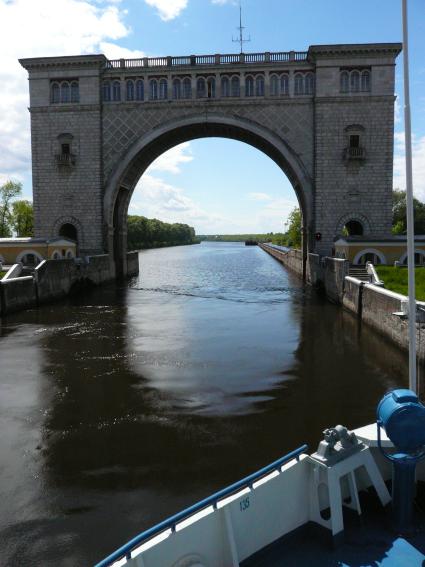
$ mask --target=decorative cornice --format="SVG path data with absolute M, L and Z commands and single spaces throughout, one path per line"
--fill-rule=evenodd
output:
M 86 67 L 103 69 L 108 59 L 102 54 L 96 54 L 94 55 L 81 55 L 73 56 L 49 57 L 19 59 L 20 64 L 28 71 L 50 68 L 77 68 Z
M 313 45 L 309 47 L 308 54 L 308 60 L 315 60 L 319 58 L 358 57 L 373 56 L 377 55 L 381 56 L 388 55 L 394 58 L 402 51 L 402 43 L 372 43 L 370 44 L 348 44 L 326 45 Z

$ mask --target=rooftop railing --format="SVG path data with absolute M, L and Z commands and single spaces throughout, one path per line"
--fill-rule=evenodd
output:
M 253 64 L 301 62 L 307 60 L 307 52 L 302 52 L 290 51 L 288 52 L 275 52 L 253 53 L 201 55 L 180 56 L 174 57 L 169 56 L 165 57 L 108 60 L 106 64 L 106 69 L 159 68 L 169 68 L 189 66 L 214 66 L 234 64 Z
M 132 558 L 132 552 L 148 541 L 161 533 L 171 530 L 171 533 L 175 533 L 177 525 L 181 523 L 202 510 L 211 507 L 216 510 L 220 501 L 247 488 L 252 489 L 255 482 L 275 471 L 281 472 L 282 467 L 294 459 L 299 460 L 300 456 L 307 451 L 308 445 L 304 445 L 291 452 L 254 473 L 200 501 L 192 506 L 182 511 L 140 534 L 96 565 L 95 567 L 108 567 L 117 561 Z

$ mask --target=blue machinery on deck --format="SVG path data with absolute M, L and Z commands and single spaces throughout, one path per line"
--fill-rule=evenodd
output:
M 216 509 L 219 502 L 225 498 L 248 487 L 252 488 L 252 484 L 273 471 L 280 471 L 282 466 L 294 459 L 299 460 L 300 455 L 308 450 L 308 445 L 304 445 L 291 452 L 254 473 L 200 501 L 192 506 L 182 511 L 140 534 L 96 565 L 95 567 L 108 567 L 117 561 L 124 558 L 130 560 L 132 551 L 154 537 L 167 530 L 171 529 L 173 533 L 176 529 L 176 525 L 192 516 L 198 512 L 211 506 Z
M 415 494 L 415 471 L 417 463 L 425 457 L 425 408 L 419 401 L 417 396 L 413 391 L 405 389 L 397 389 L 385 395 L 380 402 L 377 409 L 378 446 L 383 455 L 393 463 L 392 499 L 395 524 L 396 529 L 400 531 L 407 531 L 412 524 L 413 502 Z M 398 453 L 390 454 L 384 451 L 381 444 L 381 437 L 380 432 L 382 426 L 388 437 L 397 449 Z

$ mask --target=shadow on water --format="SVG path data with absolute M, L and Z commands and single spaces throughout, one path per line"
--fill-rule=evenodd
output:
M 306 442 L 314 449 L 324 428 L 340 423 L 353 428 L 373 420 L 377 401 L 389 387 L 406 384 L 406 356 L 367 327 L 360 329 L 356 319 L 314 293 L 262 251 L 227 244 L 143 252 L 141 277 L 126 287 L 108 286 L 83 293 L 64 303 L 11 316 L 1 326 L 0 357 L 9 378 L 2 374 L 1 391 L 9 394 L 8 406 L 2 414 L 3 441 L 9 464 L 1 469 L 1 493 L 8 513 L 0 513 L 0 552 L 7 565 L 90 565 L 141 530 Z

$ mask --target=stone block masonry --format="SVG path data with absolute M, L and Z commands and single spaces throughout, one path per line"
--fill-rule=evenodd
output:
M 29 72 L 35 230 L 37 236 L 53 237 L 70 228 L 77 235 L 79 252 L 83 254 L 109 253 L 119 276 L 127 272 L 127 214 L 132 194 L 140 177 L 153 160 L 177 144 L 199 138 L 215 136 L 235 139 L 249 144 L 268 155 L 282 170 L 292 184 L 302 210 L 305 233 L 303 259 L 307 258 L 307 252 L 329 257 L 335 240 L 349 221 L 359 222 L 365 235 L 380 238 L 390 235 L 393 156 L 394 70 L 401 43 L 314 45 L 304 52 L 288 52 L 147 58 L 110 61 L 103 55 L 75 56 L 25 59 L 20 62 Z

